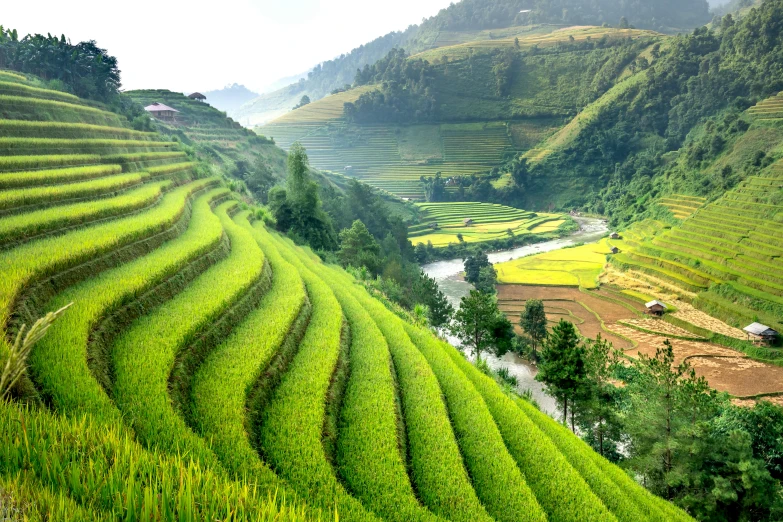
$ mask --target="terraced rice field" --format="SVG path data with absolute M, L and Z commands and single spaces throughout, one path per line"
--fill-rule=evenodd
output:
M 783 118 L 783 93 L 779 93 L 778 95 L 765 99 L 747 111 L 750 115 L 757 119 L 768 120 L 777 120 Z
M 417 205 L 420 210 L 420 222 L 409 227 L 409 237 L 414 245 L 431 243 L 435 248 L 460 243 L 457 234 L 461 234 L 464 242 L 472 243 L 509 238 L 509 230 L 516 236 L 520 235 L 554 233 L 566 222 L 560 214 L 545 214 L 530 212 L 496 204 L 463 202 L 452 203 L 422 203 Z M 466 219 L 471 219 L 472 223 L 468 225 L 464 224 Z
M 700 207 L 677 227 L 640 234 L 634 229 L 624 232 L 622 241 L 616 242 L 622 253 L 612 257 L 612 263 L 620 270 L 642 273 L 664 282 L 674 291 L 678 291 L 698 309 L 740 328 L 757 320 L 778 329 L 783 329 L 783 276 L 779 275 L 783 267 L 783 246 L 779 223 L 783 210 L 779 196 L 783 190 L 783 163 L 775 163 L 757 176 L 750 177 L 715 202 Z
M 273 137 L 282 148 L 287 149 L 297 140 L 306 148 L 312 165 L 320 169 L 344 174 L 403 198 L 423 200 L 424 192 L 420 177 L 434 177 L 438 172 L 445 178 L 488 173 L 493 167 L 502 163 L 505 154 L 514 150 L 506 124 L 502 122 L 479 124 L 452 124 L 400 127 L 392 125 L 348 125 L 327 109 L 300 117 L 296 114 L 310 107 L 315 111 L 318 106 L 336 95 L 306 106 L 256 130 L 261 134 Z M 410 139 L 427 141 L 412 146 Z M 316 116 L 329 112 L 330 116 Z
M 658 204 L 670 210 L 676 219 L 685 219 L 689 217 L 706 203 L 706 199 L 701 197 L 687 196 L 676 194 L 660 199 Z
M 564 286 L 588 288 L 596 288 L 598 284 L 598 278 L 610 253 L 610 246 L 606 239 L 596 243 L 538 254 L 494 265 L 498 273 L 498 282 L 505 284 L 559 286 Z
M 21 157 L 0 148 L 0 232 L 0 366 L 4 368 L 21 325 L 73 302 L 31 351 L 22 379 L 11 388 L 10 401 L 0 400 L 0 482 L 5 500 L 9 495 L 58 520 L 161 520 L 532 521 L 691 520 L 688 516 L 643 489 L 544 414 L 514 401 L 455 350 L 430 333 L 406 322 L 356 284 L 351 276 L 252 220 L 253 210 L 239 203 L 218 178 L 198 178 L 193 164 L 174 144 L 164 153 L 146 150 L 164 142 L 157 134 L 129 140 L 128 123 L 117 115 L 75 110 L 82 102 L 69 98 L 61 113 L 63 125 L 1 125 L 12 139 L 16 129 L 34 141 L 53 134 L 79 152 L 60 154 L 41 140 Z M 60 97 L 55 91 L 23 90 L 26 108 Z M 32 108 L 24 121 L 39 122 Z

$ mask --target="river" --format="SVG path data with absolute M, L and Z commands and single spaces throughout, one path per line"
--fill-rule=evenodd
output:
M 607 235 L 608 225 L 601 219 L 578 217 L 574 218 L 580 225 L 580 229 L 567 237 L 488 254 L 489 261 L 493 264 L 512 260 L 534 254 L 546 252 L 582 243 L 593 242 Z M 542 384 L 534 379 L 538 370 L 536 366 L 512 353 L 508 353 L 504 357 L 484 356 L 492 369 L 508 368 L 509 374 L 516 377 L 519 384 L 517 389 L 521 392 L 530 391 L 542 410 L 554 417 L 558 414 L 557 402 L 544 391 Z M 421 269 L 436 281 L 441 290 L 455 309 L 459 307 L 461 298 L 468 294 L 473 287 L 459 276 L 464 270 L 464 259 L 453 259 L 426 264 Z M 459 340 L 448 335 L 449 342 L 455 346 L 459 346 Z

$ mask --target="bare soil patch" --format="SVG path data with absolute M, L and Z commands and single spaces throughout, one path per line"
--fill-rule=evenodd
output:
M 720 391 L 725 391 L 735 396 L 749 396 L 767 393 L 774 393 L 783 391 L 783 367 L 773 366 L 746 358 L 737 357 L 725 358 L 718 358 L 697 356 L 689 359 L 697 374 L 706 378 L 712 387 Z

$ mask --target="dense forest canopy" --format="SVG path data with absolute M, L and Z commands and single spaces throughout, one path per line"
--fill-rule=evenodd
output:
M 63 35 L 59 38 L 50 34 L 45 36 L 40 34 L 28 35 L 21 38 L 16 30 L 8 30 L 0 25 L 0 69 L 4 68 L 34 74 L 52 83 L 50 87 L 68 91 L 78 96 L 101 101 L 109 101 L 116 96 L 121 85 L 120 73 L 115 57 L 108 55 L 107 51 L 98 47 L 94 41 L 73 44 Z

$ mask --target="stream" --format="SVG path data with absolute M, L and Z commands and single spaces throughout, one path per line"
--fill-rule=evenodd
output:
M 580 229 L 567 237 L 488 254 L 489 261 L 493 264 L 508 261 L 535 254 L 551 251 L 578 244 L 594 242 L 607 235 L 608 225 L 601 219 L 577 217 L 573 219 L 580 224 Z M 545 392 L 542 384 L 534 379 L 538 371 L 535 365 L 513 353 L 508 353 L 500 359 L 491 355 L 484 356 L 491 368 L 495 369 L 506 368 L 518 381 L 518 391 L 523 392 L 530 390 L 533 398 L 539 405 L 541 410 L 552 416 L 557 416 L 559 411 L 555 399 Z M 436 281 L 440 289 L 455 309 L 459 308 L 460 300 L 473 289 L 472 285 L 462 280 L 460 275 L 464 270 L 464 259 L 453 259 L 431 263 L 423 266 L 422 270 Z M 451 336 L 446 336 L 452 345 L 459 347 L 459 341 Z

